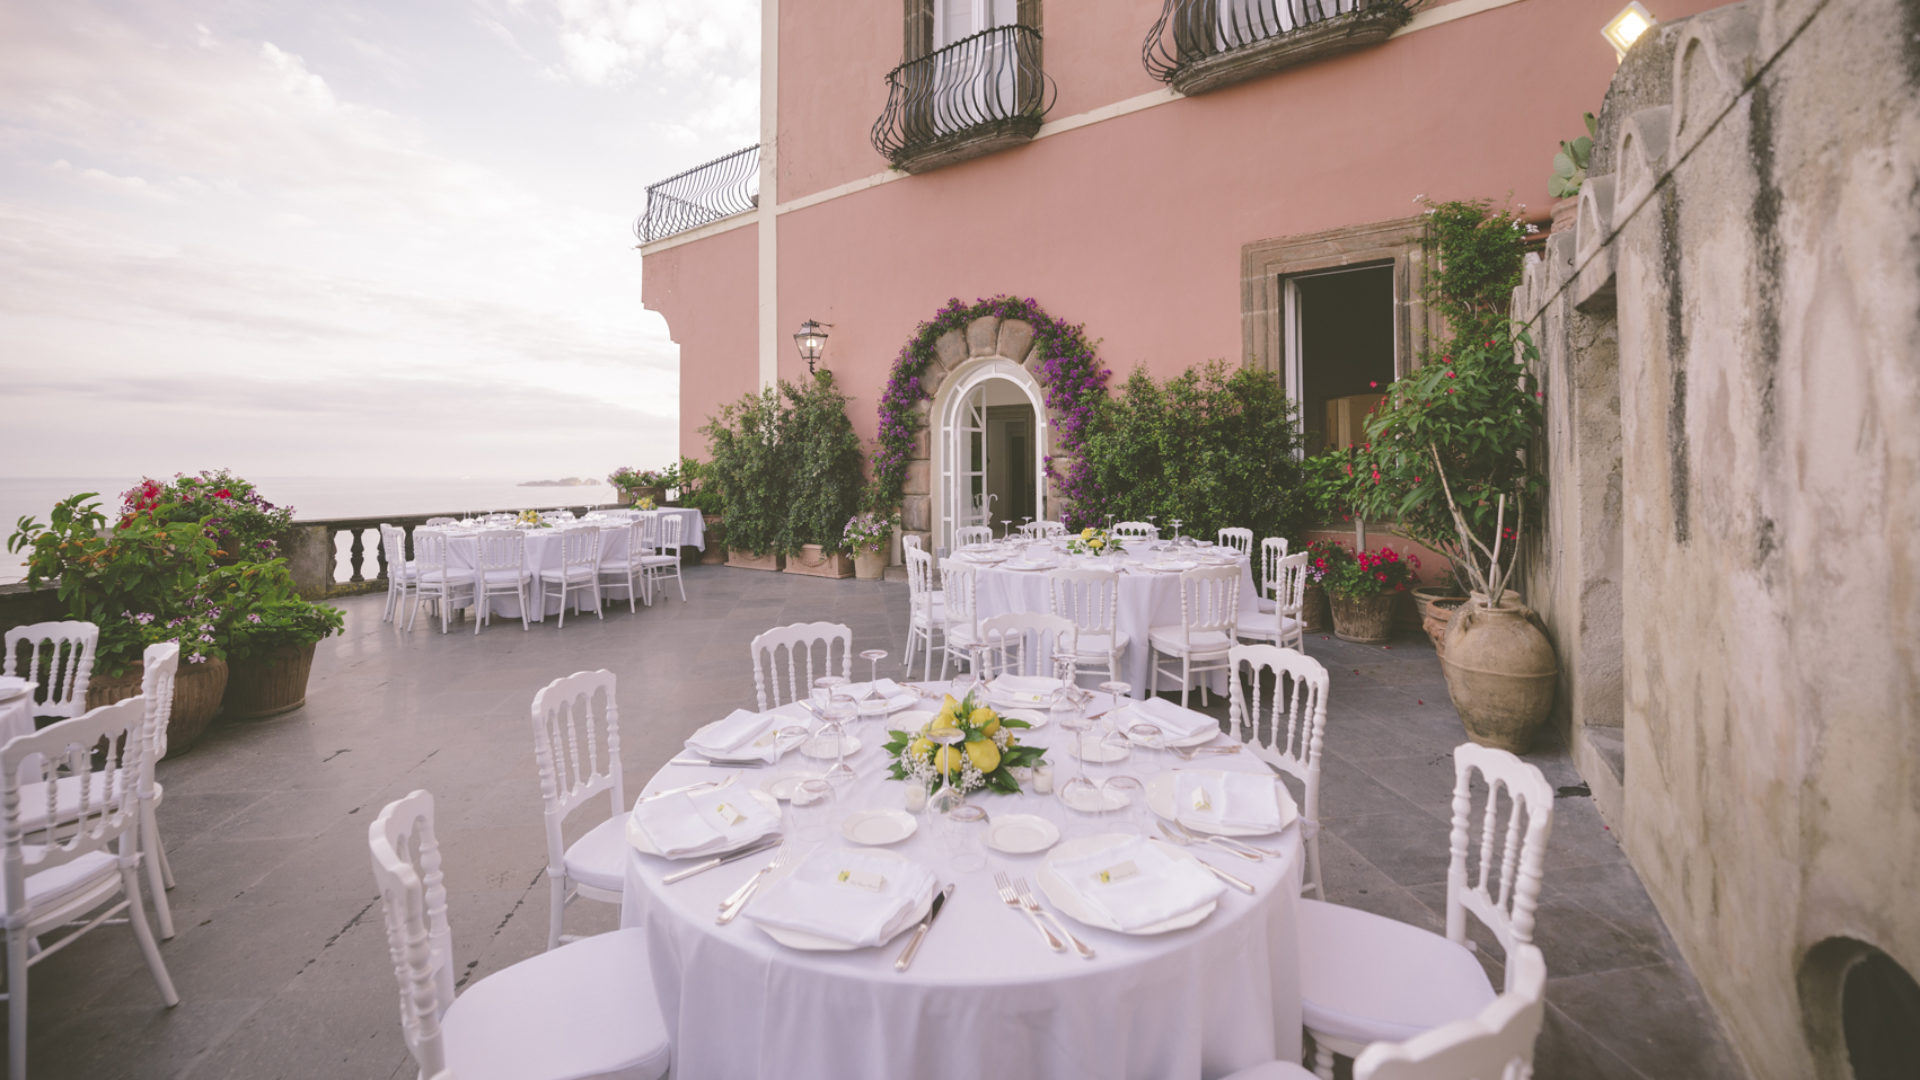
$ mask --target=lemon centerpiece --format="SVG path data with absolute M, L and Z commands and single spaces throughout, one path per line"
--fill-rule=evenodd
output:
M 915 779 L 931 783 L 934 790 L 948 785 L 963 793 L 983 788 L 1014 795 L 1022 790 L 1009 769 L 1040 763 L 1046 748 L 1021 745 L 1015 731 L 1032 726 L 1028 722 L 1001 716 L 974 693 L 961 702 L 948 694 L 934 718 L 914 732 L 892 730 L 885 748 L 894 758 L 890 773 L 894 779 Z M 943 746 L 932 736 L 957 731 L 964 733 L 962 741 Z
M 544 520 L 538 511 L 529 509 L 521 511 L 518 515 L 517 522 L 520 526 L 532 528 L 551 528 L 551 523 Z
M 1106 530 L 1089 527 L 1084 529 L 1076 536 L 1070 537 L 1067 546 L 1067 552 L 1076 555 L 1106 556 L 1125 552 L 1120 538 L 1112 535 Z

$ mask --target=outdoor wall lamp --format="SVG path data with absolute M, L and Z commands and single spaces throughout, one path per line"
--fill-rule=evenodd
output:
M 810 374 L 815 373 L 815 366 L 822 353 L 828 335 L 823 328 L 832 324 L 821 324 L 809 317 L 793 336 L 802 358 L 807 362 Z
M 1622 59 L 1633 44 L 1656 23 L 1655 17 L 1638 0 L 1633 0 L 1604 25 L 1601 32 L 1615 50 L 1617 61 Z

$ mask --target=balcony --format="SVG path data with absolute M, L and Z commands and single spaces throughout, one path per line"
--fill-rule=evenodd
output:
M 1055 98 L 1054 86 L 1041 69 L 1041 34 L 1029 26 L 1007 25 L 984 30 L 919 58 L 905 62 L 888 74 L 888 104 L 872 130 L 872 144 L 895 168 L 915 174 L 987 154 L 1032 140 Z
M 1168 0 L 1143 44 L 1143 64 L 1152 75 L 1188 96 L 1212 91 L 1285 68 L 1383 42 L 1408 21 L 1420 0 Z
M 759 144 L 714 159 L 647 187 L 646 211 L 636 222 L 634 232 L 643 245 L 757 208 L 759 181 Z

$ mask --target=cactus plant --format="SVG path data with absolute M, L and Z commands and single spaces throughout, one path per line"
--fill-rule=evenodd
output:
M 1594 137 L 1597 133 L 1597 120 L 1593 113 L 1585 113 L 1584 118 L 1588 133 L 1570 142 L 1562 140 L 1559 151 L 1554 155 L 1554 172 L 1548 183 L 1549 193 L 1556 198 L 1569 198 L 1577 195 L 1586 178 Z

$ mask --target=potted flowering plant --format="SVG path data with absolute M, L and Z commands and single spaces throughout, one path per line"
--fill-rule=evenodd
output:
M 1305 632 L 1320 633 L 1329 631 L 1332 626 L 1329 600 L 1324 584 L 1325 577 L 1339 562 L 1353 559 L 1350 550 L 1336 541 L 1328 539 L 1310 541 L 1307 550 L 1310 556 L 1307 570 L 1307 580 L 1304 591 L 1302 620 Z
M 272 562 L 222 568 L 203 579 L 203 593 L 213 618 L 217 620 L 216 634 L 229 665 L 230 677 L 222 703 L 222 715 L 228 719 L 255 719 L 284 713 L 303 704 L 317 643 L 343 630 L 343 612 L 334 606 L 307 602 L 296 594 L 293 579 L 283 559 Z
M 895 523 L 894 518 L 872 511 L 865 511 L 849 519 L 843 533 L 842 544 L 854 553 L 856 577 L 862 580 L 877 580 L 883 576 L 890 542 Z
M 1394 606 L 1399 593 L 1409 589 L 1418 565 L 1417 556 L 1404 559 L 1388 545 L 1379 549 L 1354 552 L 1347 558 L 1331 562 L 1321 581 L 1329 596 L 1335 636 L 1343 640 L 1362 643 L 1379 643 L 1389 640 Z
M 639 470 L 622 465 L 607 477 L 609 484 L 617 489 L 621 506 L 633 505 L 643 498 L 649 499 L 653 505 L 658 505 L 665 497 L 667 488 L 678 486 L 679 480 L 678 462 L 659 470 Z
M 1069 538 L 1067 548 L 1068 554 L 1098 557 L 1123 553 L 1125 549 L 1121 539 L 1112 535 L 1106 530 L 1093 527 L 1085 527 L 1078 536 Z
M 962 794 L 982 788 L 1015 795 L 1022 790 L 1011 769 L 1039 764 L 1046 748 L 1021 745 L 1014 730 L 1031 727 L 1028 722 L 999 715 L 976 692 L 959 701 L 947 694 L 939 711 L 916 731 L 892 730 L 885 748 L 892 757 L 891 778 L 926 783 L 930 793 L 948 785 Z M 965 738 L 950 746 L 935 742 L 933 736 L 958 730 Z
M 162 482 L 147 477 L 122 494 L 120 525 L 124 526 L 140 516 L 162 523 L 196 523 L 216 546 L 215 559 L 223 564 L 272 559 L 278 554 L 278 538 L 291 526 L 295 508 L 273 504 L 260 495 L 253 484 L 225 469 L 203 471 L 196 475 L 176 474 L 173 480 Z

